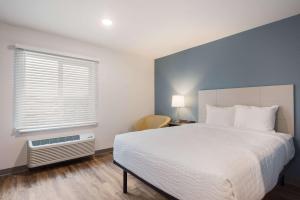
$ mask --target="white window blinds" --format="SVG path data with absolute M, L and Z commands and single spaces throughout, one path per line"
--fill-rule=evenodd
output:
M 96 124 L 96 67 L 97 63 L 93 61 L 62 56 L 16 48 L 15 55 L 15 101 L 16 105 L 15 110 L 15 127 L 17 131 L 24 132 L 81 126 Z

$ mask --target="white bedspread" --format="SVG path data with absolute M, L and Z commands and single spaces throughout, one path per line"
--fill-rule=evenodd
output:
M 230 128 L 211 126 L 201 123 L 176 127 L 148 130 L 140 132 L 134 132 L 123 134 L 116 136 L 114 144 L 114 160 L 148 182 L 175 197 L 179 199 L 194 200 L 224 200 L 228 199 L 243 200 L 259 200 L 276 185 L 280 172 L 288 162 L 294 155 L 294 149 L 292 137 L 286 134 L 261 132 Z

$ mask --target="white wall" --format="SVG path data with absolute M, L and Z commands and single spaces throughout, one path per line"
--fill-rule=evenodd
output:
M 26 164 L 26 140 L 30 138 L 41 138 L 65 135 L 89 131 L 95 132 L 96 138 L 96 150 L 112 147 L 115 135 L 129 130 L 134 122 L 139 118 L 145 115 L 154 113 L 154 61 L 152 60 L 111 50 L 106 48 L 102 48 L 86 43 L 67 38 L 23 28 L 0 23 L 0 170 Z M 79 55 L 97 58 L 100 62 L 98 68 L 98 94 L 99 98 L 98 107 L 98 126 L 55 131 L 21 134 L 15 134 L 13 130 L 14 90 L 13 58 L 14 50 L 8 47 L 16 43 L 26 45 Z

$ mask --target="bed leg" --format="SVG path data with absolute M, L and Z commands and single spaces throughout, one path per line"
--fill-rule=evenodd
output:
M 281 175 L 279 183 L 280 186 L 284 186 L 285 182 L 285 176 L 283 175 Z
M 125 193 L 126 195 L 127 191 L 127 174 L 126 170 L 123 170 L 123 193 Z

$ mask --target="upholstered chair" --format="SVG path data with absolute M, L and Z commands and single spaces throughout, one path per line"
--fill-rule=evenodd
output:
M 142 118 L 135 123 L 133 127 L 134 131 L 139 131 L 149 129 L 153 129 L 160 128 L 168 126 L 168 125 L 171 120 L 171 118 L 167 116 L 159 115 L 150 115 Z

